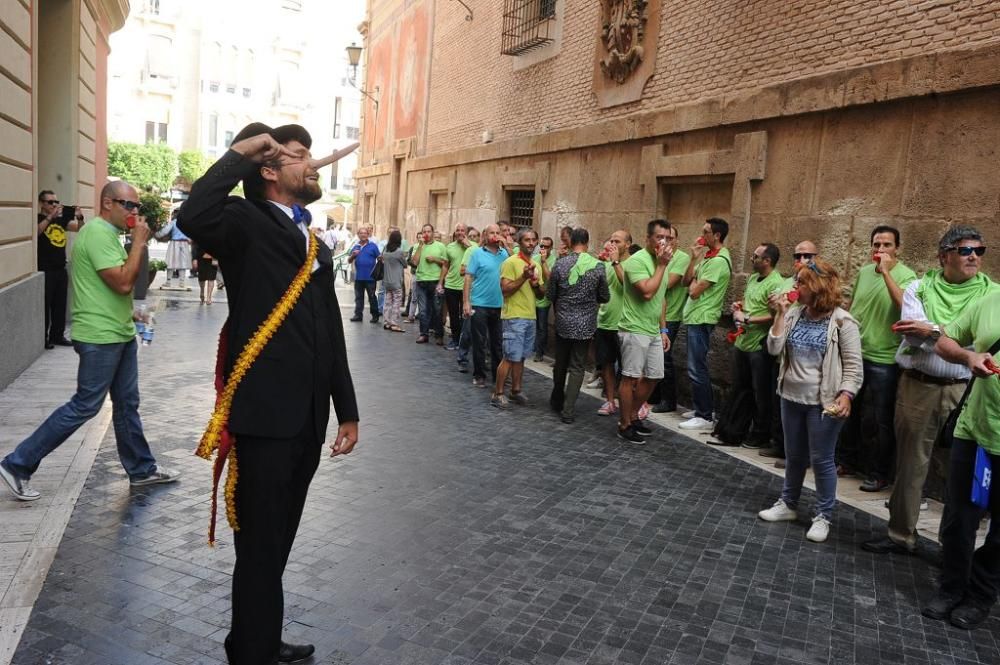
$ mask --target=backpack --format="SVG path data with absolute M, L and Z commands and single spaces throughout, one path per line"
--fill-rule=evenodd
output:
M 744 389 L 730 395 L 718 416 L 717 422 L 712 435 L 725 444 L 738 445 L 744 441 L 750 429 L 755 410 L 755 402 L 753 392 L 748 389 Z

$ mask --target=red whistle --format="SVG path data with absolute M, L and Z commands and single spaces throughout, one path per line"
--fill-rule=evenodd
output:
M 606 249 L 600 253 L 598 257 L 600 261 L 607 261 L 609 258 L 609 253 Z
M 786 297 L 789 303 L 795 304 L 801 295 L 797 289 L 793 289 L 786 294 Z
M 729 344 L 734 344 L 739 336 L 745 333 L 745 329 L 741 326 L 738 326 L 735 330 L 728 333 L 727 336 L 727 340 Z
M 697 246 L 704 246 L 706 245 L 706 241 L 704 237 L 703 236 L 699 236 L 696 242 Z
M 872 257 L 873 264 L 874 263 L 880 263 L 881 259 L 881 255 L 877 252 L 873 252 Z
M 987 369 L 993 373 L 1000 375 L 1000 367 L 991 359 L 987 359 L 984 364 Z
M 129 215 L 126 219 L 126 225 L 128 229 L 132 229 L 136 227 L 137 221 L 137 217 L 134 215 Z

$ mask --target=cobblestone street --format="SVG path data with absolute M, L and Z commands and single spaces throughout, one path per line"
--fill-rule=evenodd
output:
M 878 557 L 862 551 L 857 544 L 885 531 L 884 522 L 856 509 L 839 505 L 829 542 L 818 545 L 804 539 L 814 494 L 807 491 L 798 523 L 765 524 L 755 513 L 774 502 L 781 479 L 659 427 L 646 447 L 628 447 L 613 438 L 613 423 L 596 415 L 597 400 L 583 395 L 575 425 L 562 424 L 546 407 L 550 380 L 528 371 L 525 391 L 534 405 L 502 412 L 488 406 L 488 391 L 472 389 L 469 375 L 458 373 L 451 353 L 365 323 L 345 323 L 362 414 L 361 440 L 354 455 L 336 460 L 323 456 L 285 576 L 287 640 L 316 644 L 315 663 L 343 665 L 660 664 L 730 663 L 734 665 L 848 664 L 963 665 L 1000 663 L 1000 620 L 994 616 L 979 630 L 967 632 L 921 617 L 919 607 L 932 593 L 937 571 L 916 557 Z M 228 630 L 232 538 L 221 510 L 218 547 L 206 546 L 211 484 L 209 464 L 191 454 L 210 413 L 216 337 L 227 306 L 171 301 L 158 313 L 155 345 L 140 349 L 141 412 L 148 437 L 161 463 L 184 472 L 179 484 L 130 490 L 108 430 L 12 662 L 18 665 L 207 665 L 225 662 L 221 643 Z

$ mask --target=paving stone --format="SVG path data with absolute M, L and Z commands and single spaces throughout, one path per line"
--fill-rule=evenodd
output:
M 525 389 L 534 406 L 500 412 L 456 370 L 452 354 L 368 324 L 348 324 L 347 337 L 363 418 L 359 448 L 349 458 L 322 458 L 285 576 L 287 637 L 317 644 L 316 663 L 344 665 L 389 664 L 455 665 L 728 663 L 734 664 L 1000 663 L 1000 619 L 991 618 L 983 629 L 967 632 L 919 616 L 920 602 L 931 596 L 937 572 L 919 559 L 867 555 L 857 544 L 884 530 L 884 522 L 851 508 L 839 507 L 827 544 L 806 542 L 806 514 L 796 523 L 764 524 L 754 514 L 777 496 L 781 479 L 661 428 L 644 448 L 624 447 L 613 437 L 613 424 L 594 414 L 599 402 L 582 395 L 575 425 L 563 425 L 546 410 L 547 379 L 528 372 Z M 205 543 L 210 494 L 210 466 L 192 454 L 212 404 L 213 355 L 224 308 L 175 301 L 160 314 L 155 346 L 142 349 L 140 377 L 144 428 L 160 461 L 185 473 L 181 483 L 130 491 L 109 431 L 85 485 L 13 661 L 17 663 L 219 664 L 228 623 L 232 540 L 222 518 L 217 548 Z

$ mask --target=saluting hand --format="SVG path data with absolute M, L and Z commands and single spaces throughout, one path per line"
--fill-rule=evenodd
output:
M 282 157 L 287 157 L 300 160 L 301 155 L 290 150 L 278 142 L 268 134 L 264 133 L 240 141 L 231 145 L 231 149 L 254 162 L 262 163 Z

